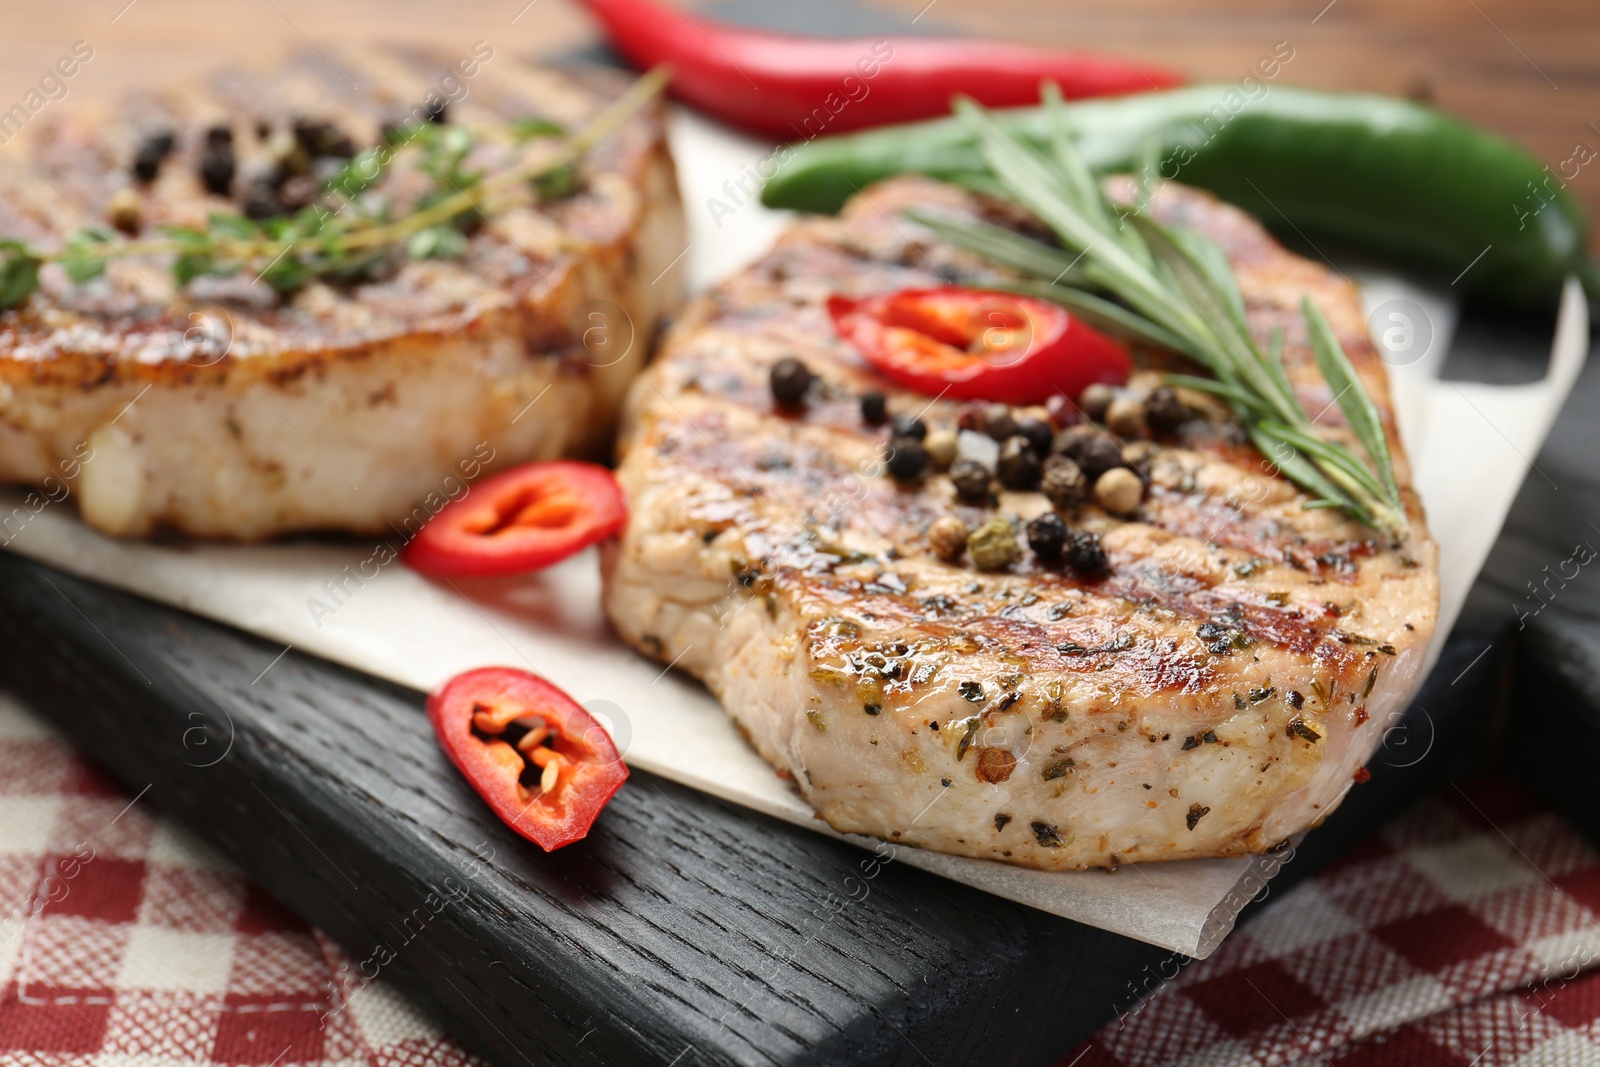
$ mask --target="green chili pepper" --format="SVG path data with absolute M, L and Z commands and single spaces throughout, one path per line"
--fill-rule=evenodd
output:
M 1096 172 L 1136 172 L 1150 189 L 1163 178 L 1206 189 L 1249 211 L 1291 241 L 1372 256 L 1450 282 L 1463 291 L 1503 305 L 1524 305 L 1550 298 L 1568 273 L 1578 272 L 1595 293 L 1596 272 L 1585 256 L 1586 215 L 1558 173 L 1500 137 L 1421 104 L 1387 97 L 1272 87 L 1251 95 L 1235 85 L 1209 85 L 1070 104 L 1067 117 L 1084 158 Z M 917 172 L 955 181 L 981 182 L 982 162 L 970 133 L 954 119 L 942 119 L 815 140 L 786 150 L 761 196 L 767 206 L 833 212 L 865 185 L 896 173 Z M 1042 108 L 998 112 L 1004 123 L 1043 144 L 1051 118 Z

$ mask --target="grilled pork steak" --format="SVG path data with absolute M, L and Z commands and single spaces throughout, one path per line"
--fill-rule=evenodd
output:
M 284 301 L 253 277 L 201 278 L 179 293 L 159 258 L 113 259 L 104 278 L 78 288 L 47 264 L 38 291 L 23 307 L 0 315 L 0 482 L 39 484 L 52 476 L 72 486 L 85 520 L 109 534 L 143 535 L 163 526 L 199 536 L 251 539 L 318 527 L 378 533 L 428 512 L 413 510 L 458 488 L 461 472 L 604 449 L 624 388 L 643 364 L 659 317 L 674 304 L 683 287 L 673 262 L 683 249 L 681 211 L 658 106 L 631 120 L 582 159 L 572 190 L 485 221 L 458 260 L 400 257 L 362 285 L 311 284 Z M 507 121 L 533 116 L 576 130 L 621 93 L 626 79 L 608 72 L 539 70 L 480 46 L 466 67 L 398 51 L 352 51 L 304 56 L 266 76 L 231 70 L 179 93 L 140 95 L 111 108 L 65 113 L 9 145 L 0 160 L 0 234 L 52 248 L 71 232 L 119 223 L 147 238 L 172 224 L 203 227 L 210 213 L 266 215 L 295 209 L 358 148 L 378 144 L 382 123 L 425 120 L 449 96 L 446 119 L 473 129 L 476 147 L 464 166 L 493 172 L 515 149 Z M 429 188 L 407 150 L 381 188 L 401 211 Z
M 831 328 L 825 300 L 973 278 L 988 270 L 900 215 L 908 206 L 1006 220 L 999 206 L 924 179 L 896 179 L 859 196 L 840 217 L 800 221 L 767 257 L 691 306 L 631 395 L 620 477 L 633 509 L 627 537 L 608 557 L 607 611 L 626 641 L 703 679 L 762 755 L 794 783 L 835 829 L 1050 870 L 1267 850 L 1334 808 L 1413 688 L 1437 614 L 1436 557 L 1390 416 L 1386 377 L 1368 341 L 1356 291 L 1327 270 L 1285 252 L 1249 217 L 1198 192 L 1167 185 L 1153 205 L 1158 216 L 1211 234 L 1234 262 L 1255 334 L 1286 331 L 1285 361 L 1303 403 L 1332 433 L 1351 439 L 1309 350 L 1298 302 L 1309 293 L 1328 316 L 1387 421 L 1412 530 L 1399 545 L 1332 510 L 1302 510 L 1303 494 L 1253 451 L 1227 412 L 1194 393 L 1180 426 L 1124 447 L 1149 483 L 1136 513 L 1119 519 L 1091 504 L 1064 513 L 1073 531 L 1099 533 L 1105 570 L 1041 561 L 1019 536 L 1020 558 L 998 570 L 978 571 L 970 555 L 942 563 L 929 540 L 936 519 L 954 515 L 970 530 L 999 515 L 1026 522 L 1052 508 L 1039 491 L 1001 492 L 995 505 L 960 503 L 948 476 L 934 471 L 909 486 L 883 474 L 887 430 L 862 422 L 861 393 L 884 390 L 891 414 L 921 416 L 931 436 L 958 423 L 956 404 L 891 389 Z M 782 357 L 799 357 L 819 379 L 801 410 L 776 409 L 768 373 Z M 1150 391 L 1167 357 L 1142 351 L 1131 391 Z

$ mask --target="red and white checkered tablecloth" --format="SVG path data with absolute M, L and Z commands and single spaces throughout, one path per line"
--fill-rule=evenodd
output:
M 220 856 L 125 792 L 108 784 L 34 717 L 0 696 L 0 1065 L 51 1067 L 194 1067 L 214 1064 L 343 1067 L 444 1067 L 479 1063 L 441 1035 L 436 1025 L 378 978 L 370 983 L 324 938 L 274 903 Z
M 1464 1067 L 1593 1067 L 1600 1064 L 1600 972 L 1584 973 L 1600 959 L 1600 856 L 1562 820 L 1539 808 L 1513 786 L 1491 779 L 1449 788 L 1406 813 L 1338 864 L 1295 888 L 1240 927 L 1209 960 L 1157 968 L 1174 978 L 1060 1062 L 1078 1067 L 1306 1067 L 1314 1064 Z
M 1502 783 L 1490 781 L 1447 791 L 1406 814 L 1362 848 L 1256 914 L 1210 960 L 1156 968 L 1174 979 L 1060 1063 L 1082 1067 L 1263 1067 L 1267 1065 L 1361 1067 L 1589 1067 L 1600 1064 L 1600 971 L 1579 972 L 1600 957 L 1600 857 L 1566 825 Z M 229 864 L 135 798 L 107 784 L 31 714 L 0 696 L 0 1067 L 196 1067 L 219 1064 L 328 1067 L 453 1067 L 478 1063 L 448 1040 L 427 1017 L 379 978 L 365 983 L 338 948 L 276 905 Z

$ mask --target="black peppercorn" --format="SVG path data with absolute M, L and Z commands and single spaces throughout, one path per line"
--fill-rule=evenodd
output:
M 984 409 L 982 426 L 983 432 L 997 441 L 1004 441 L 1017 432 L 1017 424 L 1008 405 L 993 402 Z
M 922 475 L 928 464 L 928 456 L 921 442 L 911 437 L 897 436 L 890 439 L 887 465 L 890 473 L 898 482 L 909 483 L 918 480 Z
M 1029 545 L 1039 558 L 1045 560 L 1054 560 L 1061 555 L 1068 536 L 1068 528 L 1062 519 L 1053 512 L 1047 512 L 1033 519 L 1027 526 L 1027 534 Z
M 1109 438 L 1102 435 L 1096 435 L 1091 437 L 1083 438 L 1076 449 L 1072 452 L 1067 453 L 1078 465 L 1087 479 L 1092 483 L 1108 470 L 1127 465 L 1120 446 Z
M 863 421 L 870 425 L 881 425 L 888 420 L 887 401 L 885 396 L 881 391 L 872 390 L 862 394 L 860 398 L 860 410 Z
M 263 178 L 252 181 L 247 187 L 241 201 L 242 210 L 247 217 L 258 220 L 275 217 L 284 214 L 284 207 L 278 196 L 276 186 L 268 179 Z
M 1174 390 L 1167 386 L 1161 386 L 1152 392 L 1145 401 L 1145 418 L 1150 427 L 1171 432 L 1187 420 L 1188 412 Z
M 989 495 L 990 473 L 983 465 L 973 460 L 957 460 L 950 468 L 949 475 L 958 496 L 962 501 L 975 504 L 987 502 Z
M 892 428 L 892 435 L 898 437 L 909 437 L 921 441 L 925 440 L 927 433 L 927 427 L 921 418 L 905 416 L 897 416 L 893 419 Z
M 214 195 L 225 196 L 230 195 L 236 169 L 232 129 L 225 126 L 214 126 L 206 131 L 205 143 L 199 166 L 199 175 L 206 190 Z
M 1017 421 L 1015 433 L 1026 439 L 1033 452 L 1042 460 L 1050 451 L 1054 434 L 1049 424 L 1039 418 L 1027 417 Z
M 1107 561 L 1099 534 L 1082 531 L 1075 531 L 1070 534 L 1064 549 L 1065 560 L 1077 571 L 1088 574 L 1102 573 L 1107 568 Z
M 802 361 L 793 357 L 784 357 L 774 364 L 770 373 L 770 386 L 774 400 L 779 407 L 793 408 L 802 406 L 813 379 L 812 373 Z
M 1084 502 L 1087 498 L 1090 486 L 1076 462 L 1062 455 L 1053 456 L 1045 463 L 1041 480 L 1041 490 L 1054 507 L 1062 509 L 1071 508 Z
M 138 181 L 147 183 L 155 180 L 166 157 L 172 153 L 176 143 L 176 135 L 169 131 L 163 131 L 145 137 L 138 147 L 132 167 L 132 172 Z
M 355 155 L 355 145 L 351 138 L 330 121 L 300 117 L 293 120 L 292 128 L 295 139 L 310 157 L 327 157 L 350 158 Z
M 997 464 L 997 472 L 1002 485 L 1011 490 L 1022 491 L 1032 490 L 1038 486 L 1040 475 L 1040 461 L 1025 438 L 1020 435 L 1014 435 L 1006 440 L 1001 448 Z
M 440 99 L 435 99 L 424 104 L 428 121 L 438 124 L 444 124 L 449 122 L 447 101 Z
M 1298 710 L 1302 708 L 1304 704 L 1304 699 L 1303 694 L 1296 690 L 1290 690 L 1287 694 L 1287 699 L 1289 703 L 1294 709 Z

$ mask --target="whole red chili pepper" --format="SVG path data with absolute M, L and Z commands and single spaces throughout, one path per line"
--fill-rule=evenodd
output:
M 729 124 L 782 140 L 808 140 L 819 135 L 946 115 L 952 94 L 967 94 L 990 108 L 1036 104 L 1041 81 L 1054 80 L 1068 99 L 1168 88 L 1182 81 L 1173 71 L 1095 55 L 996 41 L 910 36 L 878 38 L 810 38 L 737 27 L 698 18 L 652 0 L 582 0 L 604 26 L 616 50 L 641 69 L 664 63 L 674 67 L 673 94 Z

